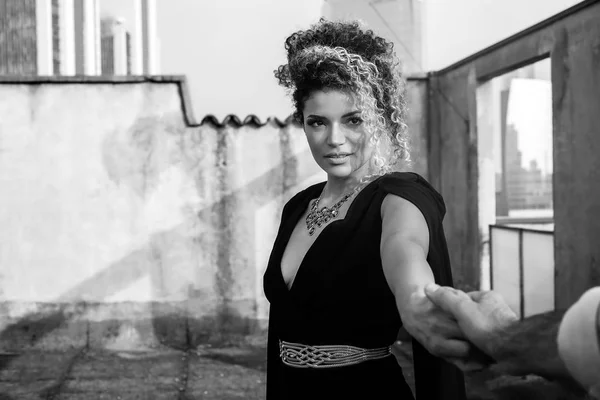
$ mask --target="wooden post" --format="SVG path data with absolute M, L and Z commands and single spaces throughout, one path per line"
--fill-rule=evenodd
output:
M 580 16 L 577 30 L 560 29 L 555 35 L 556 39 L 552 53 L 552 63 L 554 174 L 555 244 L 556 275 L 555 284 L 555 307 L 562 310 L 574 303 L 587 288 L 600 285 L 600 99 L 600 7 Z
M 468 125 L 467 177 L 467 199 L 468 207 L 466 224 L 468 224 L 467 247 L 467 265 L 461 265 L 466 287 L 475 290 L 481 289 L 481 267 L 483 242 L 487 239 L 487 226 L 490 221 L 487 214 L 481 224 L 479 219 L 482 215 L 481 206 L 487 204 L 487 197 L 481 201 L 479 196 L 484 188 L 480 187 L 480 168 L 479 142 L 477 124 L 477 92 L 478 84 L 475 66 L 468 69 L 466 80 L 466 96 Z
M 489 290 L 491 286 L 491 267 L 490 226 L 496 223 L 496 191 L 494 141 L 494 137 L 499 129 L 498 117 L 498 102 L 495 96 L 495 81 L 490 80 L 477 88 L 476 132 L 477 138 L 477 167 L 478 171 L 477 179 L 478 215 L 480 238 L 480 289 Z

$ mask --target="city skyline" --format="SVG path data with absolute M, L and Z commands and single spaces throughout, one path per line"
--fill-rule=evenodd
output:
M 552 99 L 550 75 L 551 67 L 548 60 L 543 60 L 519 69 L 498 78 L 497 85 L 499 128 L 494 134 L 494 147 L 496 170 L 495 176 L 496 198 L 496 216 L 515 217 L 515 211 L 519 211 L 521 217 L 534 215 L 523 215 L 523 212 L 546 210 L 552 213 L 553 208 L 552 123 Z
M 108 25 L 109 19 L 107 13 L 101 11 L 101 6 L 106 3 L 102 0 L 22 0 L 9 3 L 4 0 L 0 0 L 0 8 L 6 10 L 6 14 L 0 16 L 0 48 L 7 50 L 0 52 L 0 74 L 12 75 L 63 76 L 83 75 L 94 76 L 106 74 L 111 75 L 154 75 L 159 73 L 157 66 L 157 52 L 155 0 L 138 0 L 126 2 L 133 8 L 125 27 L 126 19 L 116 15 Z
M 508 89 L 509 94 L 506 111 L 506 126 L 513 125 L 518 132 L 517 147 L 522 154 L 521 167 L 528 167 L 532 161 L 536 161 L 543 174 L 549 174 L 553 173 L 552 156 L 552 139 L 553 135 L 552 128 L 552 88 L 550 80 L 534 78 L 513 78 Z M 502 171 L 502 164 L 498 161 L 496 165 L 497 170 Z M 502 153 L 501 148 L 497 148 L 497 155 Z

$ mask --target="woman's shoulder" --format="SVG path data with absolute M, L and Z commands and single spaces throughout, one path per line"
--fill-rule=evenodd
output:
M 413 184 L 411 183 L 423 184 L 427 186 L 430 186 L 426 179 L 419 174 L 415 172 L 390 172 L 380 177 L 380 183 L 393 184 Z
M 418 207 L 424 213 L 434 213 L 438 214 L 442 217 L 445 215 L 446 209 L 444 201 L 441 195 L 425 178 L 418 174 L 413 172 L 392 172 L 381 177 L 378 182 L 378 188 L 382 191 L 384 195 L 391 194 L 402 197 L 410 201 Z

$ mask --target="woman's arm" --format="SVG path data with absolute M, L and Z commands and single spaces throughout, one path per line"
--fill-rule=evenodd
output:
M 431 353 L 439 357 L 467 359 L 471 346 L 465 341 L 456 321 L 439 309 L 425 296 L 424 287 L 435 280 L 431 268 L 427 262 L 427 256 L 429 248 L 429 229 L 422 213 L 413 203 L 399 196 L 388 194 L 384 200 L 381 207 L 382 223 L 382 232 L 380 250 L 384 273 L 389 286 L 395 297 L 398 310 L 405 329 Z

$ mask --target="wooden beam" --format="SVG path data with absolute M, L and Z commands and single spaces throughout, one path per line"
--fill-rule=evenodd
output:
M 600 1 L 587 1 L 441 71 L 431 74 L 429 179 L 444 196 L 448 209 L 445 226 L 457 283 L 465 287 L 471 287 L 478 284 L 477 274 L 468 269 L 479 269 L 476 260 L 485 237 L 484 229 L 475 222 L 482 216 L 478 199 L 482 195 L 473 190 L 480 173 L 478 169 L 479 151 L 473 141 L 473 132 L 479 131 L 475 124 L 477 105 L 473 106 L 473 91 L 484 81 L 549 56 L 552 56 L 552 70 L 554 134 L 554 182 L 556 289 L 556 307 L 563 308 L 573 303 L 589 286 L 600 285 L 600 178 L 600 112 Z
M 447 67 L 435 73 L 443 75 L 477 61 L 485 59 L 486 56 L 496 54 L 498 50 L 505 48 L 514 43 L 520 42 L 524 38 L 534 35 L 539 35 L 539 33 L 544 31 L 548 28 L 552 29 L 555 25 L 569 19 L 573 16 L 579 16 L 586 12 L 588 8 L 595 8 L 599 5 L 600 0 L 585 0 L 561 12 L 507 38 L 454 63 Z
M 555 254 L 556 275 L 555 282 L 555 304 L 557 308 L 565 308 L 573 304 L 586 289 L 600 284 L 600 93 L 600 9 L 595 14 L 582 16 L 577 29 L 562 29 L 556 33 L 556 40 L 552 56 L 554 156 L 554 178 Z

